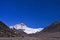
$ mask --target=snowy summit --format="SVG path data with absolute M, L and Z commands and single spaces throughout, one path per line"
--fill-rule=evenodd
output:
M 43 28 L 39 28 L 35 29 L 34 28 L 30 28 L 23 23 L 19 24 L 17 24 L 13 26 L 10 26 L 10 28 L 14 28 L 18 30 L 20 29 L 24 31 L 25 33 L 30 34 L 34 33 L 39 32 L 42 30 L 43 30 Z

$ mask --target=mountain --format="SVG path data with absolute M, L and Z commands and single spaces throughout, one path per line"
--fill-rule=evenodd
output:
M 30 34 L 29 36 L 33 37 L 32 36 L 39 37 L 42 36 L 40 37 L 44 36 L 43 37 L 47 36 L 45 37 L 51 36 L 49 37 L 54 36 L 60 36 L 60 22 L 53 22 L 53 23 L 46 27 L 41 31 L 34 34 Z
M 0 22 L 0 37 L 21 37 L 27 35 L 25 32 L 21 31 L 19 31 L 13 28 L 14 29 L 11 29 L 1 21 Z
M 4 37 L 5 36 L 6 37 L 13 36 L 14 33 L 12 31 L 9 27 L 2 22 L 0 20 L 0 37 Z
M 14 28 L 18 30 L 23 30 L 25 33 L 30 34 L 38 32 L 39 32 L 44 28 L 40 28 L 34 29 L 35 28 L 30 28 L 23 23 L 19 24 L 17 24 L 13 26 L 11 26 L 9 27 L 13 29 Z
M 42 30 L 41 32 L 60 32 L 60 22 L 55 22 L 53 23 L 47 27 Z
M 28 27 L 26 25 L 22 23 L 20 24 L 15 25 L 14 28 L 12 25 L 11 27 L 13 28 L 10 28 L 2 22 L 0 20 L 0 37 L 3 37 L 1 38 L 0 39 L 3 40 L 60 40 L 60 22 L 55 22 L 50 25 L 42 30 L 43 31 L 39 31 L 35 33 L 25 34 L 27 33 L 23 31 L 28 30 L 28 28 L 29 28 L 29 31 L 34 31 L 32 30 L 31 30 L 32 28 L 31 29 Z M 26 29 L 25 30 L 25 28 L 26 28 Z M 29 33 L 29 32 L 28 31 L 28 33 Z
M 53 22 L 52 24 L 45 28 L 39 33 L 36 33 L 39 35 L 41 35 L 39 36 L 43 38 L 43 40 L 60 40 L 60 22 L 59 21 L 57 22 Z

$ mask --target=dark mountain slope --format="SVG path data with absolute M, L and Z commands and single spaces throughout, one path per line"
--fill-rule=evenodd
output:
M 4 24 L 4 23 L 0 21 L 0 36 L 2 37 L 3 36 L 7 36 L 11 35 L 12 32 L 10 31 L 9 27 Z
M 43 29 L 41 32 L 60 32 L 60 22 L 55 22 L 53 23 L 49 26 Z
M 27 34 L 22 31 L 19 31 L 15 29 L 11 29 L 6 25 L 2 22 L 0 20 L 0 37 L 21 37 L 27 35 Z

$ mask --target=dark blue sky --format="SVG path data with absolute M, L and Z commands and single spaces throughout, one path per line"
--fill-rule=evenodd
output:
M 23 22 L 24 23 L 28 25 L 28 26 L 33 28 L 46 27 L 46 26 L 51 24 L 52 22 L 56 21 L 60 21 L 60 0 L 0 0 L 0 21 L 3 21 L 6 25 L 10 26 L 11 25 L 15 25 L 15 24 Z

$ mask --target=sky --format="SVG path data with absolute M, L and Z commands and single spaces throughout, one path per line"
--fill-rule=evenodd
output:
M 60 0 L 0 0 L 0 21 L 4 22 L 5 24 L 9 26 L 21 23 L 25 23 L 28 27 L 35 28 L 40 28 L 41 27 L 42 28 L 46 27 L 51 24 L 51 23 L 56 21 L 60 21 Z

